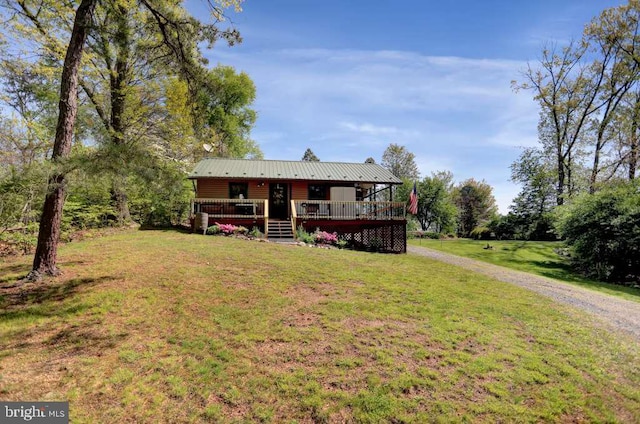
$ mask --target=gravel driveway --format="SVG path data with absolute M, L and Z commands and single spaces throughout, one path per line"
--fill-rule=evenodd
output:
M 616 329 L 621 330 L 640 340 L 640 303 L 627 300 L 544 277 L 509 269 L 477 260 L 461 257 L 426 248 L 408 245 L 406 252 L 427 257 L 489 276 L 503 282 L 514 284 L 539 293 L 560 302 L 586 311 L 594 315 L 600 320 Z

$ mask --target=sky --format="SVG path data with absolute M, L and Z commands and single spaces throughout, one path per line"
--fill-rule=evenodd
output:
M 422 178 L 442 169 L 452 171 L 456 183 L 472 177 L 490 183 L 501 214 L 505 214 L 521 187 L 510 181 L 510 166 L 525 148 L 537 145 L 538 108 L 530 91 L 513 92 L 512 81 L 520 81 L 528 63 L 535 66 L 543 46 L 551 44 L 562 46 L 572 39 L 579 39 L 585 25 L 606 8 L 624 4 L 619 0 L 317 0 L 245 0 L 242 13 L 230 13 L 229 17 L 243 37 L 243 43 L 232 47 L 220 43 L 205 53 L 211 65 L 229 65 L 247 73 L 256 85 L 257 97 L 253 107 L 259 114 L 252 135 L 267 159 L 300 160 L 308 147 L 323 161 L 363 162 L 370 156 L 380 163 L 383 152 L 392 143 L 401 145 L 414 154 Z M 189 0 L 189 11 L 203 20 L 208 16 L 203 0 Z

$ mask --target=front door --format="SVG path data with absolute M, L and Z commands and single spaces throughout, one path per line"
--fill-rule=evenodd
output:
M 269 193 L 269 217 L 276 219 L 288 219 L 288 184 L 278 183 L 271 183 Z

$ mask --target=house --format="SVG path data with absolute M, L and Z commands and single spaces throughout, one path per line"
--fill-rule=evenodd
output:
M 250 229 L 255 226 L 261 229 L 268 238 L 292 238 L 299 225 L 311 233 L 318 228 L 325 231 L 336 232 L 356 248 L 399 253 L 406 253 L 406 226 L 405 203 L 392 201 L 392 186 L 402 184 L 401 180 L 380 165 L 367 163 L 352 163 L 233 159 L 213 158 L 201 160 L 188 177 L 194 184 L 195 198 L 192 202 L 192 226 L 200 228 L 218 223 L 227 223 L 244 226 Z

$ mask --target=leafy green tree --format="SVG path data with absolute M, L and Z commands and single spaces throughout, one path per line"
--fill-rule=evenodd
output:
M 250 132 L 254 125 L 257 117 L 256 112 L 251 107 L 255 99 L 256 88 L 253 82 L 245 72 L 236 73 L 233 67 L 227 66 L 218 66 L 206 73 L 199 95 L 199 108 L 198 113 L 201 123 L 201 140 L 208 142 L 214 146 L 218 156 L 243 158 L 247 157 L 258 158 L 262 157 L 262 153 L 254 141 L 250 139 Z
M 513 236 L 520 239 L 551 240 L 556 239 L 550 214 L 556 204 L 554 183 L 555 179 L 555 171 L 543 151 L 533 148 L 529 148 L 524 150 L 518 159 L 511 166 L 511 180 L 522 185 L 522 189 L 515 199 L 510 207 L 511 213 L 508 217 L 509 224 L 514 225 Z
M 479 182 L 472 178 L 458 184 L 453 191 L 453 200 L 457 207 L 458 211 L 458 235 L 462 237 L 469 237 L 472 231 L 477 227 L 486 225 L 495 217 L 497 210 L 495 199 L 492 193 L 492 187 L 484 181 Z
M 87 37 L 96 0 L 83 0 L 78 7 L 75 18 L 70 40 L 66 53 L 61 79 L 58 121 L 53 148 L 52 161 L 58 164 L 70 155 L 72 140 L 77 111 L 78 75 L 85 41 Z M 66 176 L 64 172 L 58 171 L 53 173 L 49 179 L 48 188 L 44 203 L 38 236 L 38 241 L 32 270 L 27 277 L 30 280 L 39 280 L 43 274 L 54 276 L 60 274 L 57 265 L 57 248 L 60 235 L 63 208 L 66 192 Z
M 411 187 L 412 187 L 414 181 L 419 178 L 419 174 L 417 166 L 415 162 L 415 155 L 407 150 L 405 147 L 395 144 L 390 144 L 384 152 L 382 157 L 381 166 L 389 170 L 395 176 L 403 180 L 412 180 Z M 391 198 L 397 198 L 396 194 L 400 188 L 396 186 L 392 186 L 388 193 L 386 190 L 381 194 L 382 199 L 387 200 Z
M 301 160 L 304 161 L 314 161 L 319 162 L 320 160 L 310 148 L 307 148 Z
M 612 125 L 616 131 L 614 137 L 616 140 L 613 150 L 619 154 L 621 169 L 626 172 L 626 176 L 628 180 L 632 180 L 636 178 L 638 166 L 638 160 L 640 156 L 640 87 L 636 86 L 633 90 L 626 95 Z
M 415 160 L 415 155 L 407 150 L 406 147 L 395 144 L 390 144 L 384 152 L 382 157 L 381 166 L 389 170 L 392 174 L 401 179 L 417 180 L 419 176 L 419 172 Z
M 418 212 L 415 217 L 423 230 L 433 231 L 440 233 L 453 232 L 455 229 L 455 225 L 457 210 L 451 196 L 450 180 L 452 177 L 449 172 L 436 172 L 430 176 L 416 182 L 418 198 Z M 402 202 L 408 203 L 410 194 L 413 188 L 413 181 L 405 179 L 403 185 L 399 187 L 396 193 L 396 200 Z
M 517 238 L 517 233 L 520 227 L 519 219 L 514 213 L 510 212 L 506 215 L 501 215 L 494 218 L 487 226 L 487 227 L 493 234 L 497 240 L 509 240 Z
M 531 89 L 540 105 L 539 137 L 542 148 L 554 165 L 556 181 L 556 202 L 559 206 L 567 199 L 586 188 L 592 193 L 608 181 L 619 178 L 625 168 L 630 179 L 634 179 L 638 153 L 638 126 L 640 114 L 639 108 L 638 85 L 640 74 L 640 48 L 637 43 L 640 18 L 640 3 L 634 0 L 625 5 L 605 10 L 586 27 L 581 41 L 567 45 L 561 49 L 544 49 L 538 66 L 529 66 L 524 73 L 524 83 L 513 83 L 516 89 Z
M 150 156 L 145 159 L 143 164 L 139 164 L 145 169 L 135 173 L 130 177 L 131 209 L 133 218 L 142 225 L 166 227 L 182 224 L 186 219 L 190 211 L 189 207 L 193 189 L 190 181 L 186 180 L 183 171 L 178 163 L 162 160 L 156 157 Z
M 34 163 L 27 166 L 18 167 L 14 166 L 0 167 L 0 234 L 12 227 L 21 227 L 26 231 L 30 231 L 29 224 L 36 222 L 40 212 L 39 208 L 45 196 L 46 183 L 49 169 L 39 163 Z
M 626 5 L 605 10 L 585 28 L 583 42 L 589 45 L 592 53 L 596 54 L 597 59 L 593 61 L 591 68 L 597 70 L 592 74 L 599 76 L 599 70 L 603 68 L 604 81 L 598 93 L 599 111 L 590 123 L 590 128 L 593 133 L 591 147 L 593 157 L 589 182 L 589 192 L 594 193 L 599 183 L 606 182 L 614 176 L 621 158 L 609 154 L 608 149 L 616 140 L 617 129 L 615 124 L 627 95 L 634 92 L 640 73 L 640 60 L 637 60 L 640 49 L 637 45 L 638 31 L 640 20 L 640 4 L 634 1 Z M 611 167 L 615 167 L 612 173 Z
M 602 81 L 602 77 L 593 81 L 587 69 L 579 66 L 587 51 L 587 46 L 573 43 L 559 50 L 544 48 L 538 68 L 528 67 L 524 74 L 525 82 L 520 84 L 513 83 L 515 89 L 533 89 L 535 99 L 539 102 L 541 108 L 539 130 L 539 138 L 543 148 L 554 160 L 556 175 L 556 198 L 559 205 L 563 203 L 566 197 L 574 194 L 573 171 L 581 144 L 585 140 L 583 136 L 589 119 L 595 112 L 594 105 L 597 100 L 597 90 Z
M 188 85 L 186 81 L 176 76 L 170 76 L 159 81 L 159 91 L 163 92 L 164 102 L 163 107 L 159 113 L 157 132 L 152 144 L 156 151 L 163 157 L 168 160 L 182 165 L 185 170 L 205 156 L 206 152 L 203 147 L 207 140 L 199 139 L 196 135 L 194 120 L 194 103 L 190 97 Z
M 99 48 L 91 54 L 106 53 L 101 55 L 106 60 L 114 58 L 112 72 L 106 73 L 110 89 L 108 94 L 112 115 L 103 114 L 98 107 L 101 103 L 95 91 L 84 90 L 96 108 L 96 112 L 105 124 L 108 116 L 109 126 L 107 133 L 115 146 L 125 145 L 126 126 L 122 123 L 128 111 L 139 111 L 135 102 L 129 108 L 126 99 L 131 87 L 129 59 L 132 45 L 129 41 L 134 33 L 131 16 L 146 17 L 138 21 L 146 23 L 148 50 L 155 53 L 155 69 L 175 69 L 187 81 L 192 92 L 200 85 L 203 61 L 198 48 L 203 40 L 212 44 L 221 37 L 232 43 L 240 39 L 234 28 L 219 30 L 215 24 L 203 24 L 188 14 L 181 5 L 170 2 L 142 0 L 135 4 L 125 1 L 84 0 L 77 6 L 59 2 L 43 1 L 38 4 L 27 2 L 3 2 L 4 6 L 14 13 L 14 28 L 27 30 L 27 40 L 33 35 L 33 42 L 43 47 L 42 51 L 53 64 L 63 58 L 58 122 L 52 156 L 53 162 L 58 165 L 50 180 L 41 218 L 39 236 L 33 269 L 28 278 L 37 279 L 43 274 L 56 275 L 58 271 L 56 266 L 57 246 L 66 191 L 68 169 L 63 166 L 70 154 L 78 109 L 77 98 L 79 85 L 85 85 L 79 76 L 82 67 L 96 57 L 91 55 L 83 63 L 83 54 L 90 31 L 95 31 L 90 39 Z M 218 23 L 222 17 L 222 8 L 232 5 L 239 8 L 239 1 L 225 1 L 219 5 L 209 2 Z M 114 18 L 107 22 L 110 26 L 102 25 L 101 16 Z M 59 40 L 66 38 L 65 31 L 71 41 L 67 45 Z M 111 10 L 111 14 L 99 15 L 102 10 Z M 48 26 L 43 26 L 42 17 L 46 17 Z M 102 90 L 103 99 L 107 99 L 107 93 Z M 150 56 L 141 55 L 143 59 L 150 60 Z M 114 54 L 109 52 L 114 45 Z M 110 27 L 114 32 L 105 30 Z M 90 71 L 82 74 L 89 76 Z M 61 38 L 54 37 L 61 34 Z
M 622 184 L 606 188 L 594 194 L 584 194 L 574 199 L 568 204 L 556 210 L 556 224 L 559 234 L 563 237 L 570 248 L 572 261 L 579 270 L 588 276 L 607 281 L 623 284 L 640 284 L 640 220 L 640 185 L 636 180 Z

